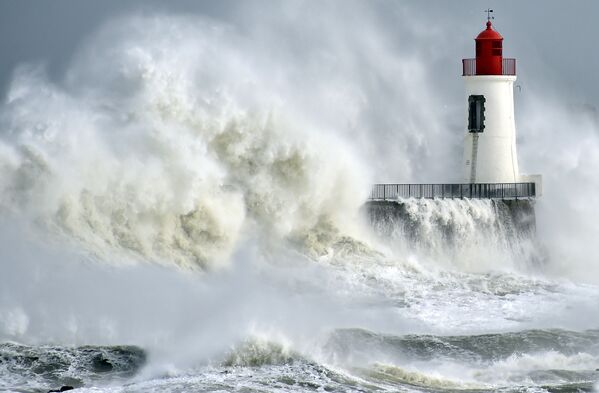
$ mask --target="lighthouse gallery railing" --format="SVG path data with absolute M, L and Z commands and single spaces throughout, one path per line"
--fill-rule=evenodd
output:
M 485 199 L 504 199 L 533 198 L 536 196 L 535 189 L 535 183 L 486 183 L 464 184 L 375 184 L 372 189 L 369 200 L 394 200 L 402 198 L 425 198 L 429 199 L 438 198 L 462 198 Z
M 502 58 L 502 75 L 516 75 L 516 59 L 512 58 Z M 468 59 L 462 59 L 463 71 L 463 76 L 470 76 L 477 75 L 476 70 L 476 58 L 470 58 Z

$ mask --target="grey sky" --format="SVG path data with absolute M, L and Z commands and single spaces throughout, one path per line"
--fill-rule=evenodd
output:
M 455 67 L 461 57 L 472 55 L 472 40 L 484 20 L 483 10 L 488 5 L 495 8 L 496 25 L 506 39 L 506 55 L 519 58 L 522 73 L 533 74 L 540 72 L 547 78 L 546 82 L 567 90 L 567 94 L 574 100 L 587 101 L 595 105 L 598 101 L 597 80 L 593 78 L 599 66 L 599 52 L 595 50 L 599 36 L 595 25 L 599 12 L 599 2 L 591 0 L 565 1 L 472 1 L 379 1 L 363 2 L 376 12 L 390 35 L 397 34 L 396 26 L 405 22 L 392 10 L 407 7 L 424 29 L 429 27 L 446 29 L 448 52 L 453 54 L 453 63 L 446 66 Z M 116 0 L 92 1 L 55 0 L 51 1 L 0 0 L 0 89 L 4 91 L 16 65 L 26 62 L 45 62 L 52 76 L 60 76 L 65 64 L 82 40 L 110 18 L 132 12 L 146 12 L 157 9 L 175 13 L 192 13 L 205 15 L 242 26 L 250 22 L 244 16 L 245 10 L 253 8 L 261 13 L 279 12 L 281 3 L 274 1 L 201 1 L 181 0 L 165 2 L 159 1 L 120 1 Z M 336 2 L 339 7 L 350 11 L 356 4 L 351 2 Z M 315 6 L 313 12 L 318 12 L 319 7 Z M 331 19 L 332 24 L 339 22 Z

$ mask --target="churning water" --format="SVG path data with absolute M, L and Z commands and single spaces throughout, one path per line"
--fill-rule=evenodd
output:
M 19 69 L 0 112 L 0 169 L 1 257 L 0 284 L 0 391 L 42 392 L 68 385 L 87 392 L 290 391 L 368 392 L 389 391 L 592 391 L 599 378 L 599 288 L 546 274 L 553 258 L 535 236 L 534 225 L 501 202 L 465 200 L 404 201 L 363 205 L 371 182 L 350 141 L 321 130 L 281 97 L 276 75 L 260 72 L 261 58 L 239 49 L 248 44 L 222 26 L 181 18 L 154 17 L 121 21 L 102 30 L 74 59 L 62 83 L 51 83 L 39 69 Z M 97 55 L 110 61 L 97 63 Z

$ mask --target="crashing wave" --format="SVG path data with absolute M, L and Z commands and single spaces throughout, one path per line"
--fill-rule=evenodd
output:
M 496 270 L 524 270 L 543 261 L 536 239 L 533 201 L 525 200 L 510 201 L 466 199 L 403 199 L 396 201 L 381 202 L 377 201 L 370 202 L 365 206 L 366 213 L 376 233 L 387 242 L 404 254 L 417 253 L 446 263 L 446 268 L 458 268 L 462 271 L 485 272 Z
M 30 346 L 13 343 L 0 343 L 0 388 L 33 387 L 56 386 L 65 385 L 80 386 L 86 381 L 105 381 L 128 378 L 136 374 L 146 362 L 146 354 L 141 348 L 130 346 L 108 346 L 104 347 L 96 346 L 69 347 L 47 346 Z
M 359 165 L 343 141 L 299 121 L 278 104 L 279 98 L 234 45 L 237 36 L 210 23 L 182 18 L 136 18 L 126 24 L 113 23 L 100 32 L 77 56 L 66 72 L 65 83 L 51 83 L 41 70 L 23 67 L 18 71 L 0 113 L 0 210 L 10 211 L 34 221 L 54 233 L 67 234 L 104 259 L 117 259 L 111 252 L 189 268 L 222 266 L 243 238 L 257 231 L 265 238 L 292 240 L 311 255 L 320 255 L 339 238 L 352 232 L 352 211 L 357 211 L 368 189 Z M 335 155 L 330 154 L 330 145 L 335 145 Z M 114 34 L 122 34 L 119 40 L 112 39 Z

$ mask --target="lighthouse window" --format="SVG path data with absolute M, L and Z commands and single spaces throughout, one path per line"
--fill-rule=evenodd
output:
M 496 41 L 492 42 L 492 55 L 495 56 L 502 56 L 502 41 Z
M 474 133 L 483 132 L 485 127 L 484 124 L 485 117 L 484 116 L 484 112 L 485 110 L 484 105 L 486 101 L 483 95 L 470 95 L 468 101 L 468 106 L 469 110 L 468 115 L 468 131 Z

